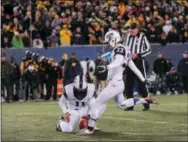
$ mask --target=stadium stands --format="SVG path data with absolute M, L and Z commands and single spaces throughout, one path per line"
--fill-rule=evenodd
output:
M 164 1 L 152 0 L 138 0 L 134 1 L 130 0 L 110 0 L 106 1 L 102 0 L 76 0 L 33 0 L 29 1 L 25 0 L 10 0 L 8 1 L 2 1 L 1 10 L 1 18 L 2 22 L 1 26 L 2 34 L 2 48 L 11 48 L 9 47 L 17 48 L 32 47 L 34 46 L 39 48 L 48 47 L 53 47 L 80 44 L 102 44 L 104 33 L 110 28 L 116 29 L 123 34 L 127 32 L 129 25 L 133 22 L 137 22 L 141 25 L 141 30 L 146 34 L 150 42 L 159 42 L 165 45 L 168 42 L 186 42 L 188 38 L 188 4 L 187 0 L 172 1 L 162 0 Z

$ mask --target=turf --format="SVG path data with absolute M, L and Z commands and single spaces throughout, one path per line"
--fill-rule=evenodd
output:
M 97 126 L 102 130 L 91 136 L 77 136 L 76 133 L 79 129 L 77 127 L 74 133 L 68 134 L 64 134 L 60 132 L 56 132 L 55 126 L 59 117 L 62 113 L 58 106 L 58 102 L 37 102 L 21 103 L 2 104 L 2 141 L 69 141 L 85 141 L 85 140 L 89 141 L 93 140 L 98 141 L 116 141 L 121 140 L 125 141 L 132 140 L 139 141 L 137 140 L 150 141 L 188 141 L 188 109 L 188 95 L 166 96 L 162 96 L 156 97 L 160 100 L 160 105 L 151 105 L 151 111 L 147 112 L 142 111 L 143 106 L 139 105 L 135 107 L 135 111 L 131 112 L 125 112 L 117 108 L 116 107 L 113 101 L 109 101 L 107 110 L 103 115 L 101 119 L 97 121 Z

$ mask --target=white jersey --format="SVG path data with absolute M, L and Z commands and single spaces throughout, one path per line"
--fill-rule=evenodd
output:
M 111 62 L 108 66 L 108 80 L 118 79 L 118 80 L 123 78 L 123 73 L 125 69 L 125 65 L 127 65 L 129 60 L 131 59 L 131 54 L 129 50 L 124 46 L 120 44 L 118 46 L 113 49 L 111 56 Z
M 84 107 L 88 106 L 89 101 L 92 99 L 95 93 L 95 88 L 94 84 L 92 84 L 88 83 L 87 92 L 85 93 L 81 93 L 83 94 L 79 93 L 79 94 L 74 92 L 74 88 L 73 83 L 66 85 L 65 88 L 65 92 L 64 97 L 63 95 L 59 102 L 60 108 L 64 111 L 62 112 L 66 112 L 67 109 L 79 110 Z M 66 104 L 66 108 L 65 106 Z

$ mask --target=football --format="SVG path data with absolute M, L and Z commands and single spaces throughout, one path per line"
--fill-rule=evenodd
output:
M 88 124 L 88 119 L 86 117 L 82 117 L 79 123 L 79 128 L 82 129 L 87 128 Z

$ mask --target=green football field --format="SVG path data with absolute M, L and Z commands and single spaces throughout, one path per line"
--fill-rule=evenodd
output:
M 64 134 L 60 132 L 56 132 L 56 124 L 59 118 L 62 113 L 58 106 L 58 102 L 44 102 L 14 103 L 10 104 L 2 103 L 2 141 L 66 141 L 89 141 L 93 140 L 98 141 L 116 141 L 120 140 L 127 141 L 133 140 L 138 141 L 138 140 L 149 141 L 188 141 L 188 99 L 188 95 L 178 95 L 174 96 L 159 96 L 157 97 L 161 105 L 151 105 L 151 111 L 145 112 L 142 111 L 143 106 L 139 105 L 135 107 L 135 111 L 131 112 L 125 112 L 117 108 L 112 100 L 108 103 L 108 107 L 106 111 L 103 115 L 101 119 L 97 121 L 97 125 L 101 130 L 90 136 L 77 136 L 76 133 L 78 130 L 78 126 L 73 133 L 69 134 Z

